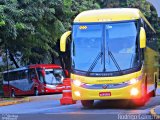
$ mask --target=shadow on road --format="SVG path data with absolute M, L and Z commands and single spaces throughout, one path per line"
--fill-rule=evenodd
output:
M 113 101 L 109 100 L 105 100 L 101 101 L 95 101 L 95 103 L 93 109 L 116 109 L 114 108 L 118 109 L 117 108 L 123 109 L 124 107 L 124 109 L 128 108 L 128 110 L 131 106 L 130 105 L 130 101 L 126 100 L 111 100 Z
M 122 109 L 126 110 L 126 109 L 130 110 L 137 109 L 141 110 L 151 108 L 159 104 L 160 103 L 155 102 L 154 99 L 155 98 L 153 98 L 149 99 L 146 103 L 145 106 L 136 106 L 132 101 L 126 100 L 99 100 L 95 101 L 93 108 L 88 108 L 89 109 Z M 82 108 L 82 109 L 86 109 L 86 108 Z

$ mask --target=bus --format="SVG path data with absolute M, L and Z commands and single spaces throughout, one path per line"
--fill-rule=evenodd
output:
M 61 36 L 60 43 L 60 51 L 65 52 L 67 47 L 66 47 L 69 42 L 67 39 L 71 34 L 71 40 L 70 44 L 71 48 L 70 52 L 71 64 L 70 63 L 71 71 L 70 69 L 72 84 L 71 82 L 72 92 L 72 96 L 74 100 L 81 100 L 82 105 L 85 107 L 92 107 L 94 104 L 94 100 L 128 100 L 135 105 L 143 105 L 146 103 L 148 96 L 155 96 L 157 86 L 158 72 L 158 68 L 154 66 L 157 62 L 155 57 L 158 53 L 156 49 L 156 32 L 149 22 L 144 16 L 139 9 L 133 8 L 112 8 L 108 9 L 91 10 L 85 11 L 76 16 L 72 25 L 72 30 L 66 32 Z
M 2 73 L 3 75 L 3 86 L 4 96 L 7 97 L 14 97 L 20 95 L 36 95 L 36 96 L 40 94 L 60 93 L 61 93 L 63 89 L 63 85 L 62 83 L 64 79 L 65 79 L 67 75 L 67 71 L 63 70 L 59 65 L 53 64 L 36 64 L 34 65 L 30 65 L 28 66 L 15 69 L 6 71 Z

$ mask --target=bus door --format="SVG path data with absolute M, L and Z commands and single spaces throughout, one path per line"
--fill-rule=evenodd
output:
M 39 85 L 40 89 L 41 87 L 41 92 L 44 93 L 45 92 L 44 88 L 45 90 L 45 84 L 44 86 L 45 82 L 45 72 L 44 68 L 37 68 L 36 71 L 37 69 L 38 80 L 40 84 Z
M 33 68 L 34 69 L 29 69 L 28 74 L 29 74 L 28 77 L 28 83 L 33 87 L 31 89 L 33 90 L 33 94 L 34 92 L 35 87 L 37 89 L 39 85 L 38 80 L 38 79 L 35 69 Z

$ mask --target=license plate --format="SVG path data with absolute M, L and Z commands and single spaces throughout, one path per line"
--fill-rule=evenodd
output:
M 100 97 L 107 96 L 111 96 L 111 92 L 100 92 L 99 95 Z

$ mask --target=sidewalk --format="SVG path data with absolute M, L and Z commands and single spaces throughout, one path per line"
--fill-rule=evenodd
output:
M 16 104 L 26 102 L 28 102 L 32 100 L 28 97 L 24 98 L 20 98 L 8 99 L 9 100 L 2 98 L 0 98 L 0 106 L 4 106 Z

